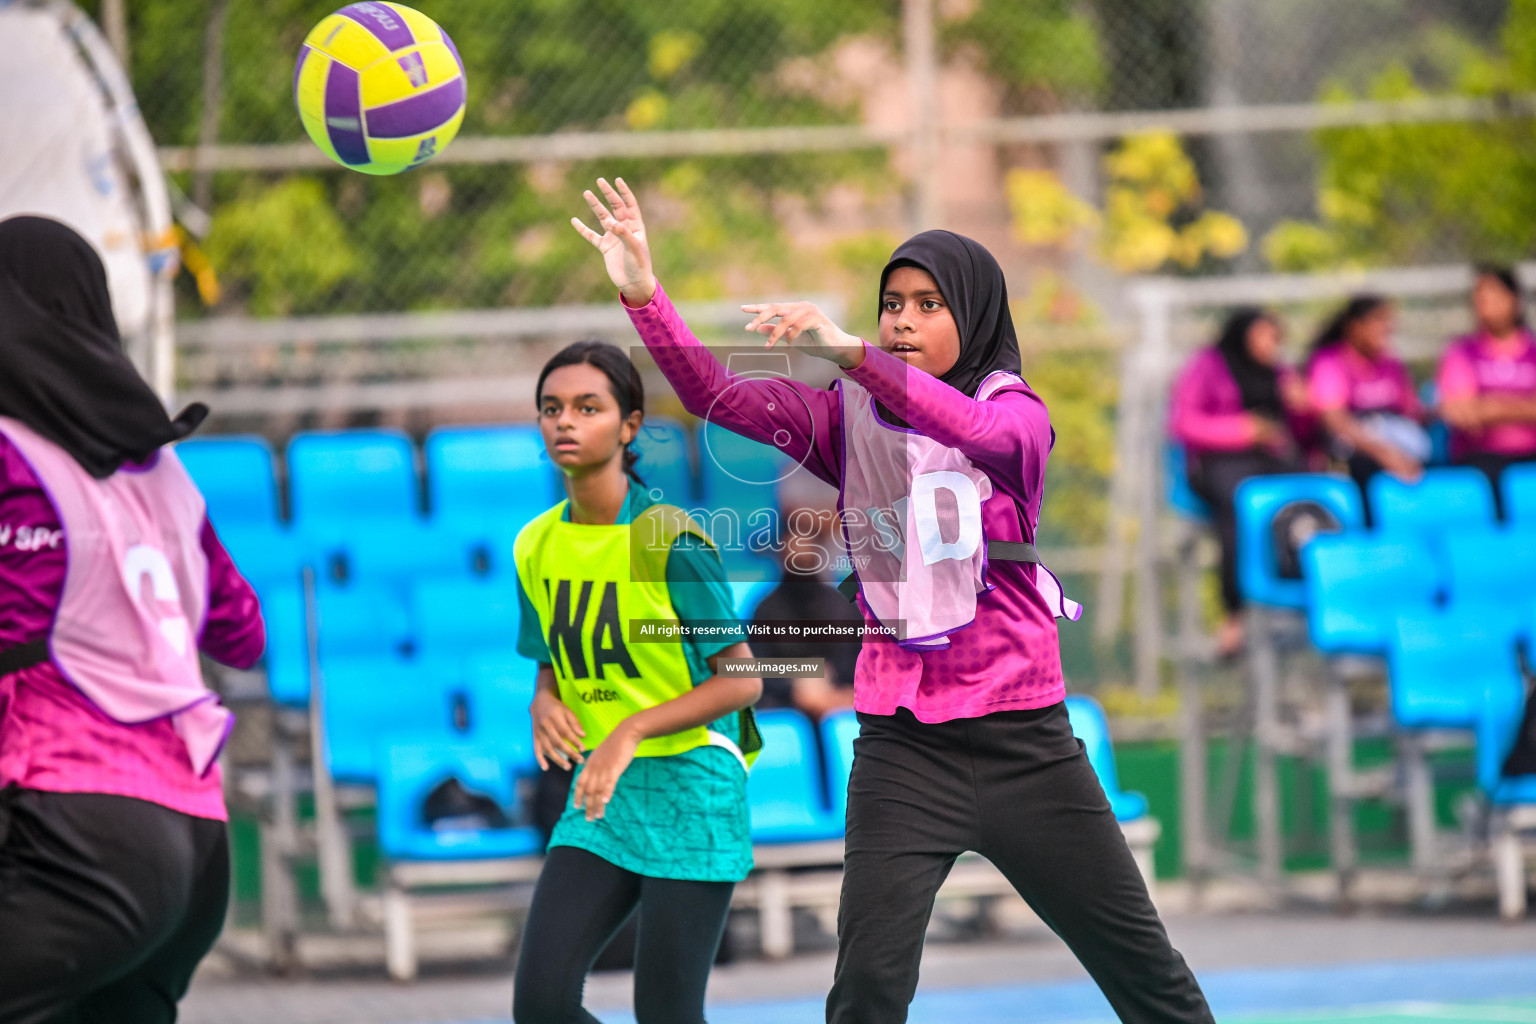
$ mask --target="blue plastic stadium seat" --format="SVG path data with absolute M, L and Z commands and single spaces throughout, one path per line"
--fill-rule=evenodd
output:
M 1525 528 L 1536 528 L 1536 462 L 1509 466 L 1501 476 L 1501 485 L 1505 518 L 1513 524 Z
M 1452 527 L 1487 527 L 1495 521 L 1494 495 L 1487 476 L 1468 466 L 1428 470 L 1416 484 L 1408 484 L 1386 473 L 1378 473 L 1368 484 L 1370 504 L 1377 530 L 1384 534 L 1411 532 L 1434 535 Z
M 635 468 L 649 489 L 661 490 L 661 501 L 688 509 L 693 505 L 693 477 L 689 438 L 681 424 L 669 418 L 657 417 L 647 419 L 632 447 L 640 455 Z
M 1507 527 L 1452 533 L 1442 541 L 1448 569 L 1449 596 L 1452 605 L 1462 614 L 1476 618 L 1507 613 L 1518 614 L 1523 620 L 1519 630 L 1529 638 L 1536 623 L 1536 588 L 1531 584 L 1536 578 L 1536 530 Z
M 776 578 L 778 567 L 772 558 L 750 549 L 751 540 L 771 528 L 778 515 L 777 484 L 793 467 L 783 453 L 712 424 L 705 424 L 701 432 L 700 453 L 701 506 L 708 512 L 702 523 L 720 548 L 729 579 L 753 581 Z
M 216 532 L 240 573 L 258 590 L 277 584 L 293 584 L 299 580 L 303 567 L 313 562 L 309 547 L 291 531 L 275 523 L 237 522 L 229 526 L 214 525 Z
M 361 523 L 324 546 L 322 569 L 330 579 L 348 584 L 371 583 L 400 588 L 424 578 L 441 577 L 465 577 L 476 573 L 475 542 L 451 523 L 438 522 L 426 523 L 407 521 L 398 523 Z
M 1309 628 L 1312 642 L 1325 653 L 1382 653 L 1388 645 L 1397 614 L 1427 611 L 1438 601 L 1442 591 L 1440 572 L 1424 539 L 1410 534 L 1388 540 L 1369 534 L 1342 534 L 1315 538 L 1301 553 Z
M 1490 615 L 1486 608 L 1469 615 L 1453 606 L 1446 610 L 1407 612 L 1396 616 L 1388 654 L 1392 708 L 1397 723 L 1409 727 L 1473 728 L 1484 716 L 1485 709 L 1512 701 L 1517 709 L 1523 705 L 1524 688 L 1518 666 L 1516 643 L 1520 617 L 1512 612 Z
M 750 581 L 733 579 L 729 581 L 732 592 L 736 615 L 745 623 L 751 621 L 759 605 L 778 585 L 778 579 Z
M 548 459 L 539 428 L 531 425 L 500 426 L 443 428 L 433 432 L 426 440 L 425 454 L 431 513 L 434 521 L 454 523 L 468 530 L 509 529 L 514 531 L 559 499 L 559 476 Z
M 515 645 L 520 616 L 515 577 L 492 581 L 472 579 L 464 580 L 425 581 L 416 585 L 411 591 L 411 621 L 420 653 L 468 657 L 509 649 Z
M 401 432 L 379 429 L 299 434 L 289 444 L 287 457 L 292 518 L 296 528 L 305 533 L 329 535 L 346 532 L 363 520 L 413 521 L 419 517 L 419 504 L 414 452 L 408 438 Z
M 1181 443 L 1169 440 L 1164 445 L 1164 485 L 1170 507 L 1183 517 L 1202 523 L 1210 523 L 1211 512 L 1208 504 L 1192 490 L 1188 478 L 1187 452 Z
M 207 501 L 209 518 L 242 575 L 259 588 L 269 584 L 294 582 L 308 555 L 303 544 L 280 523 L 273 455 L 265 439 L 258 437 L 224 437 L 183 441 L 175 450 Z
M 1104 712 L 1096 701 L 1084 695 L 1070 695 L 1065 700 L 1071 726 L 1075 735 L 1083 744 L 1089 760 L 1103 787 L 1118 822 L 1127 822 L 1139 819 L 1148 813 L 1147 799 L 1140 793 L 1122 791 L 1119 785 L 1114 753 Z
M 1364 521 L 1363 505 L 1358 488 L 1348 479 L 1332 475 L 1306 474 L 1296 475 L 1256 476 L 1243 481 L 1235 493 L 1238 579 L 1243 596 L 1255 604 L 1299 610 L 1306 606 L 1305 582 L 1280 576 L 1271 524 L 1282 508 L 1296 501 L 1314 502 L 1330 511 L 1347 531 L 1362 528 Z
M 802 714 L 790 709 L 773 709 L 758 714 L 758 724 L 763 740 L 763 748 L 753 765 L 747 784 L 752 839 L 759 843 L 804 842 L 837 838 L 843 834 L 843 822 L 822 804 L 822 775 L 812 723 Z
M 538 664 L 510 651 L 469 659 L 465 671 L 470 713 L 470 734 L 477 743 L 497 749 L 510 771 L 518 775 L 534 775 L 538 770 L 533 744 L 533 728 L 529 707 L 534 697 Z
M 331 658 L 380 657 L 402 657 L 410 654 L 415 647 L 411 621 L 404 601 L 387 589 L 369 585 L 338 587 L 321 584 L 316 593 L 319 654 L 323 664 Z
M 266 631 L 266 645 L 264 660 L 270 697 L 277 703 L 288 706 L 306 706 L 310 696 L 310 674 L 306 623 L 303 592 L 299 584 L 291 583 L 258 590 Z
M 847 807 L 847 791 L 854 755 L 854 742 L 860 732 L 860 724 L 854 711 L 848 709 L 827 714 L 820 723 L 822 746 L 826 760 L 826 783 L 835 818 L 845 820 Z
M 455 706 L 465 688 L 460 665 L 455 659 L 408 661 L 393 657 L 332 658 L 324 665 L 322 694 L 327 761 L 332 776 L 341 781 L 368 783 L 376 781 L 381 766 L 378 760 L 378 741 L 382 735 L 407 731 L 421 739 L 444 743 L 463 738 L 456 728 Z
M 409 733 L 380 740 L 377 758 L 381 766 L 378 782 L 378 837 L 382 855 L 393 861 L 423 861 L 489 859 L 537 855 L 542 845 L 538 830 L 526 826 L 501 829 L 436 830 L 426 824 L 422 813 L 427 795 L 446 778 L 458 778 L 467 788 L 491 796 L 513 819 L 517 816 L 511 775 L 495 748 L 466 743 L 414 743 Z
M 1393 716 L 1400 724 L 1412 728 L 1471 728 L 1476 738 L 1476 775 L 1479 787 L 1497 804 L 1536 803 L 1536 776 L 1502 777 L 1502 765 L 1524 719 L 1526 692 L 1516 653 L 1517 616 L 1507 611 L 1501 613 L 1485 608 L 1466 615 L 1454 609 L 1445 613 L 1399 617 L 1389 663 Z
M 272 450 L 264 438 L 253 436 L 229 436 L 225 437 L 186 440 L 176 445 L 175 450 L 207 502 L 209 516 L 216 528 L 221 530 L 240 525 L 275 526 L 279 520 L 276 477 Z

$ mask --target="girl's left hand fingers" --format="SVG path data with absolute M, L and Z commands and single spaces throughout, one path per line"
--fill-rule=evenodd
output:
M 578 218 L 572 217 L 570 222 L 580 235 L 593 245 L 601 246 L 601 235 L 588 227 Z
M 777 306 L 769 304 L 750 307 L 743 307 L 744 311 L 757 312 L 753 319 L 748 324 L 745 330 L 756 332 L 768 321 L 780 315 Z
M 631 190 L 622 177 L 616 177 L 615 182 L 626 207 L 631 214 L 638 217 L 639 213 L 637 201 Z
M 594 214 L 605 227 L 613 219 L 608 209 L 591 190 L 586 190 L 583 194 L 583 198 L 587 201 Z
M 622 197 L 605 179 L 600 177 L 597 182 L 609 204 L 616 214 L 625 209 L 626 205 Z
M 769 346 L 781 339 L 793 340 L 802 332 L 805 321 L 809 319 L 809 310 L 803 309 L 788 310 L 782 317 L 769 339 Z

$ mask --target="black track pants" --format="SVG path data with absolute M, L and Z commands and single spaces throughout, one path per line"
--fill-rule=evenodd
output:
M 10 787 L 0 791 L 0 1020 L 10 1024 L 171 1024 L 198 964 L 217 939 L 225 920 L 230 880 L 227 828 L 223 822 L 189 816 L 145 801 L 121 796 L 43 792 Z
M 839 955 L 826 1013 L 830 1024 L 898 1024 L 905 1021 L 917 985 L 924 935 L 937 891 L 961 852 L 978 851 L 997 866 L 1036 912 L 1073 950 L 1126 1024 L 1209 1024 L 1213 1019 L 1195 977 L 1168 938 L 1100 784 L 1070 726 L 1064 703 L 1037 710 L 1003 712 L 979 718 L 924 725 L 904 709 L 893 716 L 858 715 L 862 725 L 850 779 L 845 868 L 839 917 Z

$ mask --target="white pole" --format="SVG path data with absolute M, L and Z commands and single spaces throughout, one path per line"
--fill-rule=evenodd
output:
M 912 135 L 913 173 L 915 190 L 912 214 L 915 232 L 940 226 L 943 214 L 939 183 L 939 134 L 940 130 L 937 85 L 938 76 L 933 4 L 931 0 L 904 0 L 903 9 L 905 60 L 912 106 Z
M 125 4 L 126 0 L 103 0 L 101 8 L 102 27 L 111 47 L 125 71 L 128 67 L 129 57 L 129 43 Z
M 1135 682 L 1139 695 L 1149 700 L 1155 699 L 1161 688 L 1160 670 L 1164 628 L 1159 566 L 1159 521 L 1162 509 L 1162 467 L 1164 432 L 1156 414 L 1161 407 L 1159 396 L 1171 348 L 1172 297 L 1166 288 L 1151 282 L 1132 294 L 1132 301 L 1142 310 L 1145 333 L 1139 352 L 1137 379 L 1140 399 L 1135 406 L 1137 413 L 1133 437 L 1138 487 L 1135 505 L 1137 518 L 1135 569 Z

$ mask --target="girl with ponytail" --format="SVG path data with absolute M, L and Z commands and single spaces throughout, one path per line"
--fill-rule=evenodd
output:
M 635 1013 L 640 1024 L 702 1021 L 705 986 L 725 925 L 733 888 L 753 867 L 745 789 L 746 768 L 760 745 L 751 710 L 761 691 L 760 678 L 718 674 L 719 657 L 750 657 L 715 544 L 683 510 L 654 501 L 637 472 L 631 444 L 643 425 L 643 389 L 636 369 L 620 348 L 589 340 L 566 347 L 543 367 L 536 390 L 539 422 L 549 457 L 562 474 L 567 498 L 527 524 L 514 544 L 521 612 L 517 651 L 539 664 L 533 717 L 535 753 L 541 768 L 576 769 L 570 796 L 553 834 L 534 896 L 516 975 L 512 1013 L 517 1024 L 594 1021 L 581 1005 L 585 977 L 597 956 L 633 913 L 639 921 L 635 966 Z M 680 624 L 682 634 L 653 638 L 646 624 Z

